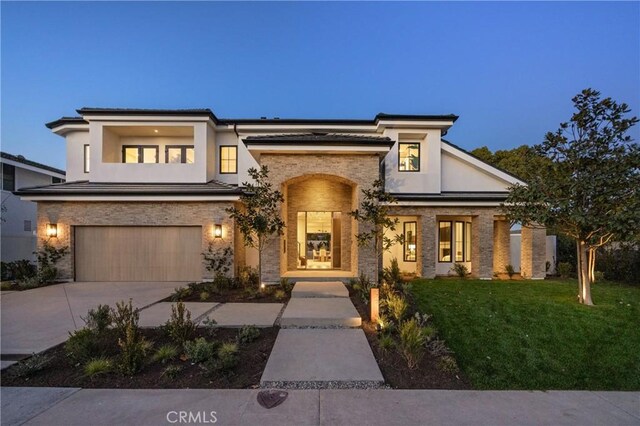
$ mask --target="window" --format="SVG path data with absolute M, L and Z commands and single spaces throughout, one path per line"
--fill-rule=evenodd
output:
M 455 262 L 461 262 L 465 261 L 464 250 L 464 222 L 455 222 Z
M 220 174 L 233 174 L 237 173 L 237 146 L 220 146 Z
M 194 146 L 167 146 L 165 149 L 165 163 L 181 163 L 192 164 L 194 161 Z
M 414 222 L 404 222 L 403 227 L 404 244 L 403 255 L 405 262 L 415 262 L 416 260 L 417 229 L 417 222 L 413 221 Z
M 89 173 L 90 169 L 90 145 L 84 145 L 84 173 Z
M 156 145 L 145 145 L 143 146 L 123 146 L 123 163 L 158 163 L 158 159 L 159 147 Z
M 65 179 L 60 178 L 56 177 L 52 177 L 52 183 L 55 184 L 61 183 L 65 182 Z
M 471 222 L 465 222 L 465 226 L 464 247 L 464 257 L 467 262 L 471 262 L 471 232 L 472 226 Z
M 15 167 L 12 165 L 2 163 L 2 173 L 3 177 L 2 184 L 2 190 L 9 191 L 15 191 Z
M 32 230 L 32 224 L 31 220 L 24 220 L 24 228 L 23 228 L 25 232 L 31 232 Z
M 398 158 L 399 158 L 398 169 L 400 171 L 420 171 L 420 144 L 416 142 L 414 143 L 399 143 L 398 146 L 399 153 Z
M 452 230 L 452 221 L 440 221 L 439 224 L 439 257 L 438 255 L 439 262 L 451 262 Z

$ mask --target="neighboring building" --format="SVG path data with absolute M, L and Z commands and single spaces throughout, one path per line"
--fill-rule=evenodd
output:
M 211 244 L 220 248 L 229 244 L 233 249 L 234 270 L 255 263 L 255 251 L 244 247 L 236 226 L 224 210 L 239 203 L 242 182 L 248 181 L 247 169 L 265 164 L 269 168 L 271 182 L 285 194 L 282 212 L 287 226 L 284 236 L 267 248 L 263 256 L 263 276 L 268 282 L 284 277 L 344 278 L 357 276 L 360 271 L 372 276 L 375 260 L 370 250 L 359 248 L 354 237 L 360 226 L 348 213 L 359 205 L 362 190 L 383 176 L 386 187 L 400 202 L 392 207 L 406 241 L 385 255 L 385 264 L 397 256 L 402 270 L 426 277 L 449 274 L 454 262 L 463 262 L 475 277 L 490 279 L 510 262 L 510 227 L 498 208 L 510 186 L 520 180 L 483 162 L 442 138 L 458 117 L 454 115 L 402 115 L 380 114 L 368 120 L 277 119 L 221 119 L 208 109 L 166 110 L 79 108 L 80 117 L 64 117 L 47 125 L 52 131 L 66 139 L 67 161 L 67 184 L 21 189 L 18 194 L 24 199 L 38 202 L 38 232 L 45 234 L 48 226 L 57 232 L 57 244 L 71 246 L 71 253 L 59 266 L 66 278 L 82 281 L 186 281 L 212 278 L 202 261 L 201 253 Z M 525 277 L 539 279 L 545 276 L 545 230 L 523 228 L 520 269 Z
M 35 202 L 21 200 L 11 192 L 23 187 L 28 187 L 60 183 L 65 181 L 65 172 L 55 168 L 26 159 L 21 155 L 16 156 L 0 151 L 0 162 L 2 170 L 2 196 L 1 251 L 1 261 L 6 262 L 25 259 L 35 261 L 36 239 L 37 207 Z

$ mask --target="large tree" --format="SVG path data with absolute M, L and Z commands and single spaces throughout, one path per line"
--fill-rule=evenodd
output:
M 569 122 L 561 123 L 558 131 L 547 133 L 543 142 L 533 148 L 540 154 L 552 160 L 540 168 L 537 173 L 528 180 L 528 186 L 514 185 L 503 207 L 510 219 L 534 226 L 538 224 L 557 230 L 574 239 L 576 244 L 579 299 L 582 304 L 592 305 L 589 266 L 597 248 L 617 239 L 625 239 L 630 235 L 637 235 L 637 230 L 640 226 L 640 148 L 626 132 L 639 121 L 636 117 L 627 117 L 630 110 L 626 104 L 618 103 L 610 98 L 601 99 L 600 93 L 592 89 L 586 89 L 572 99 L 576 110 Z
M 243 237 L 244 245 L 256 248 L 258 252 L 258 273 L 260 286 L 262 282 L 262 255 L 264 250 L 270 242 L 283 234 L 285 224 L 281 216 L 280 204 L 285 201 L 281 191 L 274 189 L 268 178 L 269 170 L 264 164 L 260 169 L 250 168 L 248 173 L 252 181 L 243 183 L 245 191 L 240 198 L 243 206 L 226 209 L 227 211 L 236 222 Z
M 485 146 L 472 150 L 471 154 L 490 164 L 491 164 L 518 177 L 526 182 L 536 175 L 539 169 L 549 162 L 549 159 L 541 155 L 532 146 L 524 145 L 519 146 L 519 147 L 507 150 L 497 150 L 493 154 L 489 148 Z

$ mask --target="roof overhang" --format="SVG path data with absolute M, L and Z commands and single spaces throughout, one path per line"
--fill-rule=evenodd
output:
M 86 201 L 90 202 L 119 201 L 131 202 L 172 201 L 186 202 L 197 201 L 224 201 L 231 202 L 240 200 L 240 195 L 136 195 L 132 194 L 124 195 L 83 195 L 61 194 L 23 194 L 18 191 L 15 194 L 19 196 L 22 200 L 39 202 L 46 201 Z

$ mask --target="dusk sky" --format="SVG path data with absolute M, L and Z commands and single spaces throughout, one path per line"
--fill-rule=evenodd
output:
M 218 117 L 345 118 L 371 118 L 378 112 L 405 114 L 456 114 L 461 116 L 446 138 L 466 149 L 487 145 L 493 150 L 540 142 L 547 131 L 554 130 L 572 114 L 571 97 L 588 86 L 631 106 L 634 115 L 640 115 L 640 2 L 500 3 L 237 3 L 1 2 L 1 124 L 2 150 L 57 167 L 65 168 L 64 140 L 43 127 L 45 122 L 75 114 L 75 109 L 85 106 L 149 108 L 211 108 Z M 638 125 L 631 136 L 640 138 Z

